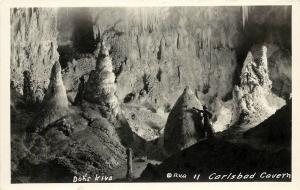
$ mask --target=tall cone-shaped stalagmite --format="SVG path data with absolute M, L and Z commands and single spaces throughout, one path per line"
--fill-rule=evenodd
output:
M 267 47 L 263 45 L 257 45 L 252 47 L 248 53 L 243 66 L 240 78 L 240 86 L 235 86 L 234 93 L 234 98 L 237 103 L 237 112 L 240 116 L 240 122 L 246 122 L 250 123 L 253 122 L 253 126 L 260 122 L 268 117 L 285 104 L 285 101 L 274 94 L 273 94 L 271 90 L 272 86 L 272 82 L 269 78 L 268 64 L 267 59 Z
M 115 74 L 113 73 L 112 62 L 111 58 L 110 58 L 108 49 L 102 41 L 101 49 L 100 49 L 96 64 L 96 69 L 91 72 L 86 86 L 85 95 L 85 99 L 91 103 L 95 103 L 99 105 L 98 107 L 103 115 L 108 118 L 109 117 L 115 117 L 119 111 L 119 107 L 118 100 L 115 94 L 116 90 L 115 79 Z
M 62 79 L 61 71 L 61 67 L 59 63 L 57 61 L 53 66 L 51 71 L 50 82 L 50 83 L 47 90 L 43 100 L 41 110 L 36 120 L 35 125 L 36 127 L 37 125 L 37 130 L 38 132 L 43 130 L 44 129 L 50 124 L 56 121 L 64 116 L 68 114 L 68 101 L 66 92 Z
M 186 87 L 182 95 L 178 99 L 171 111 L 168 117 L 166 125 L 164 132 L 164 146 L 165 150 L 169 153 L 173 153 L 181 150 L 190 146 L 194 144 L 198 141 L 201 130 L 200 128 L 201 124 L 197 114 L 193 109 L 193 107 L 201 109 L 201 103 L 190 89 Z

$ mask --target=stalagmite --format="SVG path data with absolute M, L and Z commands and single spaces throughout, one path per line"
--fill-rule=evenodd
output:
M 43 100 L 41 110 L 37 117 L 35 124 L 38 128 L 34 130 L 38 132 L 39 132 L 43 130 L 50 124 L 67 115 L 69 110 L 68 107 L 68 101 L 66 91 L 62 80 L 61 69 L 59 62 L 56 62 L 53 66 L 51 71 L 50 82 L 50 83 L 47 90 Z
M 198 141 L 200 132 L 198 129 L 200 129 L 200 122 L 198 118 L 196 113 L 191 109 L 194 107 L 201 109 L 202 107 L 200 101 L 196 97 L 189 87 L 186 87 L 182 95 L 178 99 L 171 111 L 168 117 L 166 125 L 164 132 L 164 147 L 167 153 L 172 153 L 177 152 L 194 144 Z
M 268 117 L 285 104 L 285 101 L 277 96 L 271 92 L 272 82 L 269 78 L 268 66 L 267 59 L 267 50 L 266 46 L 262 45 L 257 45 L 252 47 L 248 53 L 243 66 L 240 78 L 240 86 L 236 86 L 234 90 L 234 98 L 237 103 L 237 112 L 239 116 L 240 122 L 253 123 L 253 125 L 260 122 Z
M 133 175 L 132 172 L 132 150 L 131 148 L 127 148 L 126 152 L 127 154 L 127 169 L 126 178 L 129 180 L 131 180 L 133 176 L 131 175 Z
M 115 74 L 113 73 L 112 62 L 111 58 L 110 58 L 108 49 L 103 42 L 97 59 L 96 65 L 96 69 L 90 73 L 85 92 L 85 98 L 88 102 L 95 103 L 100 106 L 98 107 L 103 115 L 108 118 L 109 117 L 114 117 L 119 113 L 119 108 L 118 99 L 115 94 L 116 90 L 115 79 Z
M 259 80 L 260 85 L 261 85 L 266 88 L 271 89 L 272 87 L 272 82 L 269 78 L 268 64 L 267 55 L 267 47 L 265 46 L 256 45 L 251 48 L 251 50 L 253 57 L 254 62 L 257 64 L 257 67 L 253 67 L 254 71 L 257 75 Z

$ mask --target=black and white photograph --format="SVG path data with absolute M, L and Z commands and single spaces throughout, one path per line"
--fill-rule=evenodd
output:
M 10 63 L 6 63 L 10 71 L 10 113 L 10 126 L 0 126 L 10 128 L 10 162 L 10 184 L 56 183 L 152 183 L 195 182 L 200 184 L 204 182 L 293 182 L 292 156 L 292 5 L 243 5 L 232 6 L 198 6 L 78 7 L 9 7 Z

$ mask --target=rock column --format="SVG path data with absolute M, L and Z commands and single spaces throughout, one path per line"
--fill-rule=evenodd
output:
M 95 103 L 100 106 L 98 107 L 103 115 L 107 118 L 114 117 L 118 114 L 119 110 L 119 105 L 118 100 L 115 94 L 116 90 L 115 78 L 115 74 L 113 72 L 112 61 L 109 55 L 109 51 L 107 47 L 102 42 L 96 64 L 96 68 L 90 73 L 85 92 L 85 98 L 88 102 Z
M 132 150 L 131 148 L 127 148 L 126 152 L 127 154 L 127 171 L 126 178 L 129 180 L 131 180 L 133 176 L 132 175 Z
M 237 113 L 239 116 L 238 118 L 240 123 L 250 123 L 250 125 L 254 125 L 260 122 L 268 117 L 285 104 L 284 100 L 280 98 L 273 94 L 271 90 L 272 86 L 272 82 L 269 78 L 268 66 L 267 59 L 267 50 L 266 46 L 262 45 L 257 45 L 252 47 L 248 53 L 243 66 L 240 78 L 240 85 L 235 87 L 234 91 L 233 96 L 237 104 Z
M 46 128 L 48 125 L 67 115 L 69 111 L 68 105 L 68 101 L 66 91 L 63 82 L 61 72 L 61 67 L 60 65 L 57 61 L 53 66 L 51 71 L 50 82 L 50 83 L 47 90 L 43 100 L 41 110 L 37 117 L 36 122 L 34 126 L 37 126 L 37 131 L 39 132 Z

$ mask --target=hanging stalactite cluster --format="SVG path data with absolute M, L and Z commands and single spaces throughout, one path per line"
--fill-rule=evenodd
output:
M 248 6 L 242 6 L 242 18 L 243 28 L 245 28 L 245 23 L 248 21 L 249 11 L 250 10 Z

